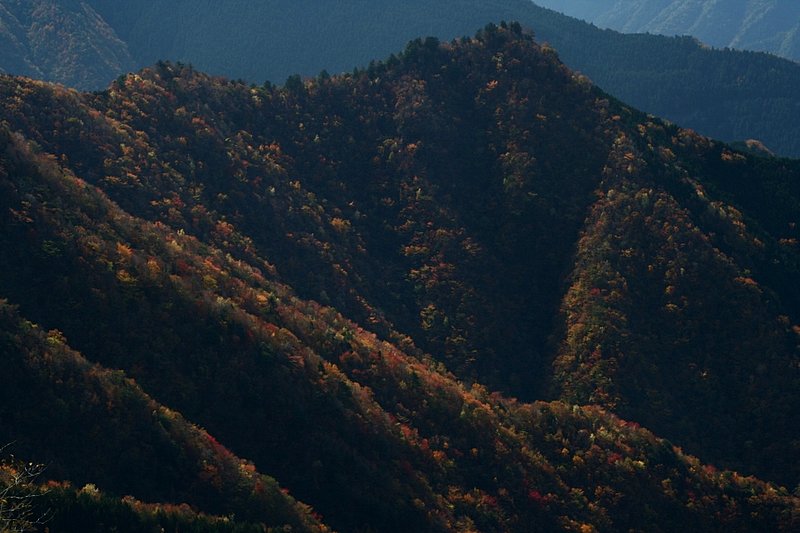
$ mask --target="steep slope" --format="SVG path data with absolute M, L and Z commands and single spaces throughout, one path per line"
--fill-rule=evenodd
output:
M 92 89 L 104 86 L 116 76 L 133 68 L 135 63 L 126 46 L 100 16 L 85 2 L 77 0 L 4 0 L 0 5 L 0 69 L 7 72 L 55 81 L 79 88 Z
M 436 370 L 407 357 L 324 309 L 294 300 L 285 293 L 278 319 L 309 343 L 306 349 L 290 331 L 267 324 L 261 325 L 229 303 L 210 311 L 221 314 L 234 330 L 217 330 L 239 367 L 245 358 L 236 329 L 263 341 L 259 349 L 288 360 L 295 368 L 292 385 L 272 394 L 284 397 L 280 409 L 298 409 L 322 423 L 320 416 L 333 419 L 324 430 L 336 447 L 299 446 L 313 460 L 311 472 L 294 455 L 298 444 L 324 437 L 324 433 L 291 435 L 296 430 L 284 422 L 268 426 L 279 446 L 262 437 L 253 444 L 251 435 L 226 435 L 240 446 L 257 445 L 260 461 L 269 463 L 265 453 L 296 468 L 293 484 L 311 474 L 324 494 L 361 479 L 346 467 L 350 453 L 369 453 L 377 443 L 395 483 L 411 482 L 390 503 L 401 512 L 379 519 L 369 507 L 380 503 L 368 495 L 379 489 L 384 475 L 370 468 L 364 493 L 332 495 L 331 519 L 360 530 L 364 523 L 387 531 L 426 530 L 535 531 L 647 528 L 668 531 L 690 529 L 792 530 L 800 510 L 786 492 L 730 473 L 717 474 L 671 448 L 670 444 L 595 409 L 579 409 L 560 404 L 521 405 L 488 395 L 480 387 L 467 391 Z M 74 427 L 56 429 L 63 444 L 85 419 L 99 425 L 82 441 L 96 451 L 88 457 L 70 445 L 49 451 L 54 468 L 75 468 L 78 481 L 94 472 L 114 488 L 125 477 L 102 462 L 114 458 L 122 469 L 133 465 L 103 449 L 133 451 L 121 438 L 130 433 L 130 420 L 142 417 L 126 409 L 161 411 L 160 424 L 181 430 L 180 417 L 143 400 L 131 382 L 120 382 L 121 376 L 96 369 L 87 373 L 87 363 L 64 346 L 59 332 L 44 333 L 16 317 L 13 309 L 4 308 L 5 353 L 23 355 L 27 365 L 41 365 L 41 370 L 11 374 L 11 393 L 21 387 L 15 398 L 67 389 L 55 407 Z M 103 286 L 105 299 L 116 299 L 153 274 L 153 257 L 146 264 L 118 240 L 106 240 L 80 224 L 63 226 L 63 217 L 80 220 L 79 212 L 65 207 L 77 199 L 81 209 L 109 209 L 110 216 L 100 228 L 107 239 L 111 228 L 123 229 L 113 207 L 73 177 L 54 175 L 46 159 L 27 169 L 13 165 L 20 158 L 36 161 L 17 140 L 4 154 L 4 167 L 28 178 L 34 190 L 17 181 L 23 209 L 37 231 L 74 228 L 74 235 L 60 234 L 61 241 L 29 239 L 48 255 L 57 252 L 64 260 L 73 237 L 91 248 L 116 246 L 122 263 L 113 267 L 116 287 Z M 126 511 L 107 501 L 86 502 L 92 487 L 75 494 L 57 488 L 46 500 L 58 514 L 53 522 L 84 523 L 89 531 L 110 507 L 123 517 Z M 235 408 L 258 420 L 278 406 L 262 386 L 259 404 L 249 404 L 197 382 L 211 402 L 225 405 L 224 414 L 240 433 Z M 287 379 L 252 368 L 246 373 L 224 372 L 225 362 L 197 361 L 192 362 L 240 394 L 254 393 L 241 385 Z M 363 383 L 351 382 L 332 365 L 317 364 L 310 348 L 331 353 L 327 333 L 332 328 L 353 330 L 349 351 L 339 357 L 340 368 Z M 191 440 L 183 451 L 191 456 L 194 438 L 213 446 L 199 455 L 214 487 L 236 472 L 225 466 L 216 471 L 209 458 L 220 455 L 219 445 L 190 427 Z M 44 413 L 14 411 L 9 436 L 17 439 L 39 420 L 50 421 L 51 409 Z M 297 384 L 318 373 L 313 382 L 325 408 L 319 413 L 297 396 Z M 200 506 L 253 517 L 255 502 L 245 500 L 231 509 L 212 492 Z M 152 382 L 145 372 L 155 368 L 175 380 L 179 374 L 135 356 L 135 345 L 125 352 L 132 370 Z M 205 257 L 202 284 L 222 283 L 232 272 L 212 267 L 217 258 Z M 153 385 L 163 395 L 191 392 L 193 377 L 182 383 Z M 174 321 L 169 329 L 149 323 L 141 308 L 137 315 L 151 335 L 180 334 Z M 169 490 L 193 477 L 176 472 L 176 480 L 161 478 L 153 490 Z M 131 245 L 154 241 L 144 225 L 128 235 Z M 85 321 L 91 309 L 75 302 L 81 291 L 69 290 L 74 313 Z M 25 445 L 29 453 L 41 453 L 45 441 Z M 215 321 L 204 308 L 195 304 L 194 315 Z M 183 260 L 199 263 L 201 258 L 179 253 L 173 260 Z M 163 466 L 164 450 L 156 447 L 154 459 Z M 231 426 L 211 414 L 209 424 Z M 147 451 L 146 440 L 137 440 L 134 448 Z M 29 386 L 33 376 L 43 376 L 40 386 Z M 36 259 L 21 247 L 21 260 Z M 416 494 L 413 503 L 423 514 L 404 504 Z M 145 524 L 148 510 L 136 507 Z M 193 248 L 192 240 L 180 239 L 184 248 Z M 91 262 L 93 254 L 84 250 L 82 260 Z M 79 404 L 81 414 L 64 412 Z M 125 340 L 141 344 L 142 338 L 129 336 Z M 56 186 L 60 195 L 49 194 L 47 188 Z M 42 406 L 40 396 L 29 405 Z M 644 465 L 654 474 L 642 476 Z M 157 304 L 152 297 L 139 304 Z M 223 465 L 231 459 L 223 450 Z M 177 300 L 167 308 L 175 313 Z M 385 413 L 379 405 L 394 406 Z M 186 409 L 197 409 L 178 399 Z
M 692 35 L 713 46 L 769 52 L 796 61 L 800 60 L 800 6 L 795 2 L 780 0 L 764 0 L 756 2 L 741 0 L 614 0 L 589 1 L 583 0 L 539 0 L 538 4 L 594 23 L 601 27 L 608 28 L 627 33 L 652 33 L 666 35 Z
M 694 138 L 708 162 L 702 170 L 669 152 L 649 149 L 665 133 L 661 126 L 651 124 L 638 141 L 627 143 L 625 157 L 609 170 L 579 242 L 573 282 L 564 303 L 567 336 L 555 364 L 564 397 L 575 402 L 600 403 L 669 437 L 678 439 L 689 451 L 707 450 L 707 459 L 746 471 L 755 471 L 792 485 L 797 478 L 792 463 L 800 445 L 800 436 L 789 412 L 775 407 L 796 401 L 784 392 L 798 387 L 798 256 L 795 221 L 800 214 L 800 197 L 796 173 L 777 190 L 759 176 L 754 164 L 741 156 Z M 764 228 L 768 220 L 751 218 L 782 197 L 786 201 L 778 211 L 784 219 L 772 228 L 782 239 Z M 743 213 L 722 199 L 737 200 L 735 191 L 747 180 L 762 202 L 749 202 Z M 778 178 L 789 169 L 774 166 L 771 179 Z M 685 137 L 673 144 L 677 152 L 690 137 Z
M 0 439 L 46 465 L 46 475 L 51 479 L 66 479 L 80 486 L 93 482 L 117 494 L 132 494 L 155 501 L 185 502 L 219 514 L 235 514 L 239 519 L 275 526 L 287 525 L 299 531 L 326 531 L 311 516 L 308 510 L 283 493 L 275 481 L 256 472 L 252 464 L 241 461 L 217 443 L 213 437 L 186 422 L 180 415 L 157 404 L 121 372 L 111 372 L 90 364 L 66 346 L 64 337 L 56 330 L 45 332 L 18 317 L 15 309 L 1 301 L 0 350 L 4 354 L 2 380 L 2 409 L 0 413 Z M 42 515 L 48 508 L 41 503 Z
M 552 385 L 550 363 L 562 360 L 560 308 L 565 291 L 582 270 L 573 257 L 584 222 L 598 208 L 598 195 L 615 174 L 653 180 L 622 139 L 642 135 L 641 146 L 692 170 L 697 180 L 710 184 L 721 174 L 708 169 L 720 164 L 735 179 L 718 187 L 739 191 L 738 178 L 777 183 L 741 196 L 758 207 L 777 186 L 796 187 L 797 166 L 792 162 L 751 159 L 630 110 L 569 72 L 517 28 L 489 28 L 475 39 L 442 45 L 433 40 L 413 42 L 402 55 L 349 76 L 290 81 L 286 88 L 252 87 L 165 63 L 120 80 L 106 93 L 83 94 L 19 78 L 2 78 L 0 97 L 6 129 L 0 176 L 0 293 L 19 306 L 22 316 L 61 332 L 88 361 L 127 372 L 153 400 L 204 426 L 232 452 L 251 459 L 257 471 L 274 476 L 298 498 L 320 511 L 326 524 L 345 531 L 580 531 L 791 530 L 797 526 L 798 502 L 784 489 L 702 465 L 667 442 L 598 408 L 556 402 L 523 404 L 487 392 L 481 381 L 534 400 Z M 776 308 L 796 317 L 780 275 L 795 276 L 791 265 L 772 268 L 774 255 L 741 245 L 755 276 L 769 278 Z M 776 416 L 789 425 L 797 415 L 790 391 L 776 390 Z M 766 231 L 778 235 L 794 210 L 758 216 Z M 722 457 L 717 464 L 745 464 L 745 472 L 772 472 L 744 456 Z M 776 367 L 792 361 L 796 353 L 790 346 L 773 354 Z M 775 432 L 776 456 L 784 454 L 792 435 Z M 722 343 L 733 326 L 720 323 L 711 337 Z M 754 315 L 759 327 L 768 328 L 775 313 Z M 81 458 L 63 457 L 65 471 Z M 794 378 L 789 364 L 780 388 Z M 761 168 L 736 172 L 738 162 Z M 698 446 L 696 454 L 712 457 L 714 451 Z M 554 382 L 568 393 L 562 373 Z M 748 366 L 758 356 L 741 354 Z

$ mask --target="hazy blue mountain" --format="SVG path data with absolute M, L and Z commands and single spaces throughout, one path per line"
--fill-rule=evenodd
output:
M 788 0 L 574 0 L 537 0 L 538 4 L 594 23 L 600 26 L 628 33 L 643 32 L 667 35 L 692 35 L 713 46 L 770 52 L 796 61 L 800 59 L 800 2 Z
M 79 88 L 96 88 L 104 85 L 120 73 L 134 68 L 134 62 L 125 44 L 87 2 L 75 0 L 4 0 L 0 5 L 0 70 L 12 73 L 55 81 Z

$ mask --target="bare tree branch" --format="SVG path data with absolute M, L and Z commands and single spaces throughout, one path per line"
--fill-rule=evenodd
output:
M 42 497 L 44 493 L 35 485 L 35 481 L 42 473 L 45 467 L 42 465 L 18 460 L 12 455 L 6 456 L 5 452 L 10 445 L 6 444 L 0 448 L 0 475 L 0 533 L 22 533 L 34 530 L 36 525 L 42 524 L 46 521 L 48 512 L 38 515 L 34 503 L 36 498 Z

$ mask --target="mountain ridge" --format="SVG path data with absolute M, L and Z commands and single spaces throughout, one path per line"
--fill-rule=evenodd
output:
M 193 64 L 203 70 L 260 83 L 266 78 L 278 83 L 293 74 L 316 76 L 323 68 L 331 72 L 347 71 L 401 49 L 411 39 L 433 35 L 444 40 L 470 35 L 490 21 L 515 20 L 534 29 L 541 40 L 550 42 L 569 66 L 590 76 L 597 84 L 632 105 L 717 138 L 732 141 L 760 140 L 778 154 L 800 155 L 800 135 L 794 125 L 800 122 L 795 88 L 800 82 L 800 66 L 760 54 L 712 51 L 689 39 L 673 39 L 657 36 L 630 36 L 600 29 L 537 6 L 527 0 L 494 0 L 487 2 L 456 0 L 397 2 L 273 2 L 258 5 L 240 0 L 227 0 L 222 9 L 220 2 L 123 2 L 116 0 L 95 0 L 89 4 L 125 43 L 139 68 L 164 58 Z M 80 87 L 103 90 L 116 74 Z M 306 39 L 307 34 L 317 35 L 319 39 Z
M 749 2 L 678 0 L 610 0 L 589 3 L 579 0 L 540 0 L 539 4 L 594 23 L 602 27 L 610 28 L 627 33 L 654 33 L 664 35 L 692 35 L 713 46 L 769 52 L 796 61 L 800 60 L 800 42 L 797 37 L 800 26 L 800 11 L 794 3 L 777 0 L 755 3 Z
M 113 29 L 87 3 L 76 0 L 57 1 L 47 0 L 5 0 L 0 7 L 0 42 L 4 43 L 0 50 L 0 67 L 15 74 L 46 79 L 78 87 L 96 87 L 109 81 L 121 73 L 134 68 L 135 63 L 125 44 L 116 35 Z
M 568 289 L 576 313 L 618 278 L 593 265 L 622 268 L 631 257 L 658 259 L 661 248 L 672 252 L 686 227 L 675 217 L 696 217 L 700 230 L 690 230 L 731 256 L 721 284 L 748 267 L 760 293 L 736 309 L 748 313 L 757 329 L 788 342 L 796 322 L 790 289 L 780 280 L 796 275 L 797 162 L 748 156 L 624 106 L 563 67 L 549 47 L 539 47 L 518 26 L 489 27 L 475 38 L 441 44 L 433 39 L 411 43 L 402 54 L 349 75 L 260 87 L 211 77 L 186 66 L 163 63 L 116 81 L 107 92 L 76 94 L 73 90 L 13 77 L 0 78 L 4 118 L 0 216 L 0 294 L 19 306 L 21 316 L 45 328 L 63 331 L 69 345 L 95 364 L 122 371 L 156 401 L 202 427 L 320 513 L 324 524 L 343 531 L 790 530 L 797 524 L 798 502 L 785 488 L 713 468 L 681 452 L 676 444 L 719 465 L 761 472 L 793 485 L 792 434 L 765 433 L 774 440 L 775 463 L 762 465 L 736 448 L 716 450 L 673 419 L 669 442 L 609 412 L 618 407 L 602 398 L 588 398 L 605 406 L 569 404 L 543 393 L 547 385 L 571 389 L 548 367 L 575 324 L 558 317 Z M 708 369 L 731 393 L 731 405 L 765 391 L 756 378 L 752 390 L 738 390 L 764 364 L 764 376 L 786 374 L 775 386 L 772 417 L 791 426 L 795 351 L 781 344 L 763 361 L 758 353 L 742 353 L 737 367 L 726 370 L 721 358 L 727 337 L 739 324 L 714 321 L 716 301 L 705 291 L 687 296 L 686 309 L 710 308 L 688 317 L 700 324 L 689 332 L 704 343 L 686 354 L 687 364 L 721 363 Z M 592 233 L 609 199 L 641 210 L 661 204 L 668 215 L 643 213 L 681 229 L 665 236 L 636 233 L 637 217 Z M 631 382 L 584 364 L 569 373 L 581 387 L 583 370 L 596 382 L 611 378 L 624 394 Z M 573 252 L 593 238 L 608 241 L 599 262 Z M 593 365 L 619 340 L 596 329 L 588 342 L 602 345 Z M 700 400 L 708 390 L 701 379 L 672 392 Z M 510 400 L 493 389 L 528 391 L 533 403 Z M 631 255 L 616 251 L 619 238 L 638 243 Z M 612 313 L 618 300 L 595 301 L 600 313 Z M 712 424 L 717 411 L 695 412 L 701 425 Z M 759 413 L 757 406 L 735 411 L 741 422 Z M 643 365 L 658 364 L 665 353 L 639 357 Z M 681 324 L 668 313 L 647 324 Z M 655 291 L 666 274 L 643 279 Z M 779 242 L 785 265 L 771 267 Z M 664 333 L 660 345 L 675 346 L 681 340 Z M 666 390 L 654 389 L 649 405 L 664 399 Z M 631 335 L 644 337 L 648 326 L 631 326 Z M 605 285 L 575 283 L 590 274 Z M 576 342 L 575 361 L 583 361 L 584 346 Z M 780 192 L 785 208 L 770 212 Z

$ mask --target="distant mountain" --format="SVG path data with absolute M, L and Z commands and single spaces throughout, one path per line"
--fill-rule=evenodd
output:
M 152 524 L 152 509 L 127 499 L 194 506 L 180 525 L 213 532 L 214 517 L 230 517 L 227 525 L 343 531 L 795 531 L 800 525 L 800 500 L 789 491 L 798 484 L 800 291 L 800 162 L 747 155 L 626 107 L 562 66 L 554 53 L 512 24 L 444 45 L 433 39 L 413 41 L 404 52 L 349 75 L 288 80 L 286 87 L 258 86 L 211 77 L 185 65 L 163 63 L 115 81 L 107 92 L 82 93 L 22 78 L 0 76 L 0 295 L 9 301 L 0 304 L 0 442 L 16 442 L 18 456 L 45 464 L 58 489 L 50 503 L 56 516 L 98 525 L 114 511 Z
M 777 154 L 800 157 L 800 100 L 796 89 L 800 84 L 800 65 L 752 53 L 710 51 L 693 40 L 648 36 L 630 36 L 603 30 L 535 5 L 527 0 L 348 1 L 278 0 L 255 2 L 244 0 L 84 0 L 83 10 L 93 9 L 126 45 L 138 68 L 165 59 L 190 63 L 205 71 L 260 84 L 266 79 L 280 83 L 291 75 L 314 76 L 324 69 L 332 73 L 348 71 L 399 50 L 412 38 L 434 36 L 446 40 L 472 34 L 490 21 L 515 20 L 534 30 L 540 40 L 551 43 L 568 66 L 583 73 L 613 95 L 644 110 L 716 138 L 731 141 L 758 139 Z M 81 73 L 82 64 L 58 62 L 69 67 L 53 73 L 30 58 L 31 68 L 21 68 L 20 60 L 0 63 L 0 67 L 11 73 L 29 74 L 83 88 L 100 89 L 128 68 L 106 70 L 108 63 L 98 59 L 98 71 L 109 72 L 99 83 L 79 81 L 97 79 L 96 74 Z M 86 65 L 95 65 L 92 53 L 84 57 Z M 0 0 L 0 5 L 17 5 L 6 0 Z M 57 20 L 48 27 L 64 26 Z M 106 49 L 103 41 L 94 48 Z
M 135 68 L 135 63 L 126 46 L 100 16 L 86 2 L 77 0 L 3 0 L 0 4 L 0 71 L 60 82 L 77 88 L 97 88 L 105 85 L 117 75 Z
M 756 2 L 743 0 L 535 0 L 538 4 L 575 17 L 595 23 L 599 26 L 627 33 L 639 33 L 644 32 L 666 35 L 692 35 L 713 46 L 768 52 L 800 62 L 800 3 L 790 0 L 761 0 Z

